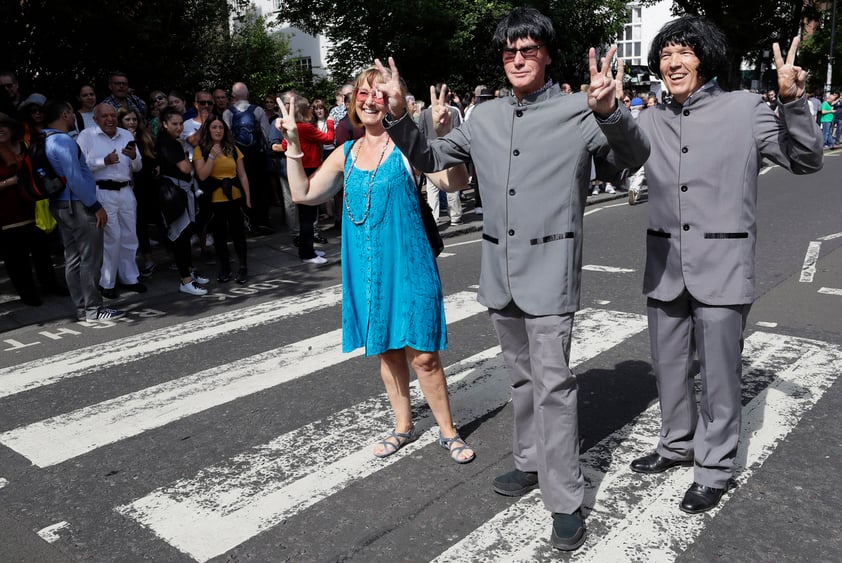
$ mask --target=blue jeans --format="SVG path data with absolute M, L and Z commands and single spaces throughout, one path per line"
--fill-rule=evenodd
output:
M 834 141 L 831 133 L 832 131 L 832 122 L 822 122 L 821 125 L 823 136 L 823 144 L 826 146 L 834 146 Z

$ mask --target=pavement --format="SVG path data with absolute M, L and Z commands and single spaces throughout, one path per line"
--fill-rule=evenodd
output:
M 75 322 L 75 308 L 68 297 L 45 295 L 41 306 L 27 306 L 20 301 L 3 268 L 0 272 L 0 333 L 28 327 L 52 324 L 64 321 L 70 323 Z M 258 281 L 268 275 L 277 276 L 277 272 L 292 269 L 297 271 L 315 266 L 302 266 L 293 243 L 293 235 L 283 228 L 283 208 L 273 206 L 270 210 L 270 222 L 277 227 L 274 234 L 249 236 L 248 243 L 250 281 Z M 151 277 L 140 279 L 148 288 L 147 293 L 134 293 L 118 287 L 117 299 L 104 299 L 104 306 L 121 309 L 142 302 L 163 303 L 174 297 L 187 297 L 177 292 L 177 273 L 168 269 L 172 261 L 168 253 L 161 245 L 153 250 L 153 259 L 156 263 L 156 270 Z M 462 225 L 450 225 L 446 212 L 442 211 L 439 228 L 442 238 L 448 238 L 482 230 L 482 217 L 474 212 L 473 190 L 464 190 Z M 202 252 L 194 246 L 194 265 L 212 281 L 208 286 L 209 293 L 221 285 L 216 282 L 216 268 L 213 249 L 208 249 Z M 340 237 L 327 229 L 324 233 L 329 244 L 316 246 L 325 249 L 329 256 L 339 256 Z M 587 204 L 592 205 L 616 199 L 625 199 L 628 193 L 619 191 L 615 194 L 603 194 L 587 197 Z M 58 249 L 53 255 L 59 279 L 63 281 L 63 257 Z M 237 287 L 232 280 L 225 287 Z M 322 229 L 331 226 L 323 224 Z

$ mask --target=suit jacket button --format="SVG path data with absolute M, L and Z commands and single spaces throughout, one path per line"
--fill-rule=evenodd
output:
M 688 231 L 690 230 L 690 226 L 688 224 L 684 224 L 682 228 L 683 228 L 684 231 Z
M 685 109 L 683 112 L 684 117 L 685 116 L 689 116 L 690 114 L 690 110 Z
M 520 152 L 518 149 L 516 149 L 513 151 L 513 155 L 515 156 L 519 156 Z
M 515 232 L 513 229 L 511 229 L 508 231 L 508 235 L 510 236 L 514 236 Z
M 514 196 L 516 193 L 515 189 L 510 189 L 508 193 L 509 193 L 510 196 Z
M 682 185 L 680 188 L 680 189 L 682 192 L 686 192 L 688 189 L 689 188 L 685 185 Z
M 681 151 L 683 152 L 681 153 L 687 153 L 689 149 L 685 146 L 686 147 L 682 147 Z
M 523 112 L 522 110 L 518 110 L 516 113 L 517 118 L 518 117 L 522 117 L 523 116 Z

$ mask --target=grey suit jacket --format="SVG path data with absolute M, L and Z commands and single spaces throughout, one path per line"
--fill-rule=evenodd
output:
M 442 138 L 427 141 L 410 119 L 405 118 L 386 128 L 396 144 L 418 170 L 431 172 L 473 159 L 483 202 L 483 253 L 478 300 L 489 308 L 502 309 L 512 301 L 526 313 L 536 315 L 572 313 L 578 309 L 581 277 L 583 213 L 589 186 L 592 157 L 602 157 L 616 167 L 638 168 L 649 154 L 649 146 L 628 111 L 621 109 L 604 122 L 597 119 L 589 108 L 585 94 L 562 96 L 556 84 L 522 100 L 519 104 L 514 96 L 485 102 L 475 108 L 470 119 Z
M 763 156 L 797 174 L 812 173 L 822 168 L 822 137 L 804 97 L 782 106 L 778 119 L 758 95 L 742 91 L 726 92 L 714 86 L 694 93 L 684 106 L 675 103 L 646 109 L 639 114 L 638 123 L 650 140 L 652 153 L 645 166 L 649 195 L 649 227 L 646 238 L 647 255 L 643 289 L 646 296 L 663 301 L 673 300 L 686 289 L 698 301 L 711 305 L 732 305 L 752 303 L 755 296 L 755 277 L 756 201 L 759 170 Z

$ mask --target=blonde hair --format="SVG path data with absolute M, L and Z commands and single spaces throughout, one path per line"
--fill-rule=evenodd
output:
M 363 126 L 356 113 L 355 104 L 358 91 L 364 86 L 370 84 L 372 85 L 386 83 L 380 72 L 376 67 L 369 67 L 361 72 L 356 78 L 354 82 L 354 88 L 351 97 L 351 101 L 352 107 L 348 107 L 348 116 L 353 126 L 358 128 Z M 407 94 L 407 87 L 401 79 L 401 95 L 405 98 Z

